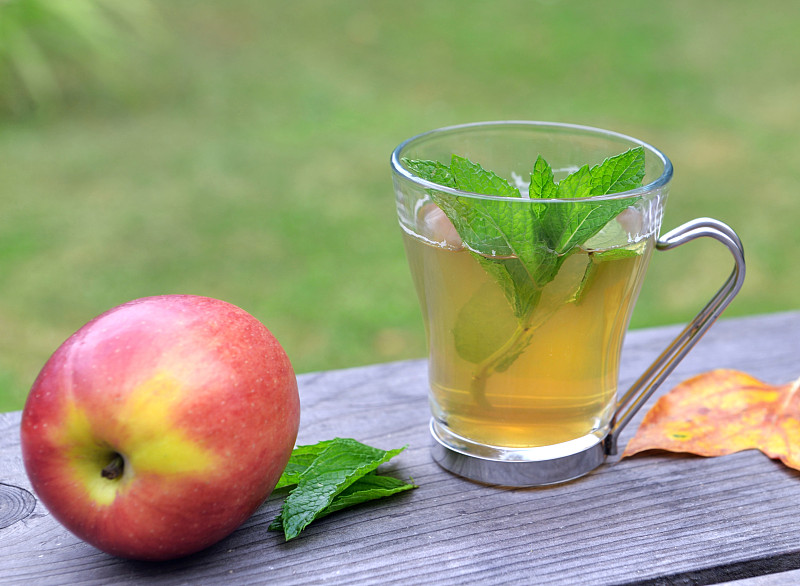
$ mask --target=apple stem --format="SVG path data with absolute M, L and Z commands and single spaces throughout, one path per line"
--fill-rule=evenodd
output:
M 102 469 L 101 473 L 102 477 L 110 480 L 114 480 L 118 478 L 122 475 L 124 468 L 124 461 L 120 454 L 115 453 L 109 463 Z

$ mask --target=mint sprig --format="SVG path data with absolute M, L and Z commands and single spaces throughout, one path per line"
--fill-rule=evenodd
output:
M 488 375 L 508 368 L 527 347 L 536 327 L 549 316 L 536 313 L 538 301 L 545 286 L 554 280 L 565 260 L 600 231 L 623 210 L 636 203 L 638 196 L 589 200 L 585 198 L 624 192 L 642 186 L 645 172 L 645 155 L 643 147 L 636 147 L 591 167 L 586 164 L 556 183 L 552 167 L 539 155 L 531 171 L 527 198 L 506 180 L 463 157 L 453 154 L 449 166 L 437 161 L 403 159 L 403 164 L 426 181 L 474 194 L 494 196 L 505 199 L 495 199 L 456 195 L 434 189 L 429 190 L 430 197 L 447 215 L 470 253 L 502 288 L 518 322 L 516 329 L 505 342 L 493 349 L 478 352 L 474 343 L 456 340 L 456 348 L 469 348 L 468 356 L 461 356 L 477 364 L 473 379 L 473 395 L 486 406 L 483 389 Z M 571 301 L 581 298 L 589 279 L 584 279 Z M 547 202 L 554 199 L 575 201 Z
M 388 461 L 403 451 L 405 447 L 388 451 L 377 449 L 348 438 L 336 438 L 312 445 L 300 446 L 295 448 L 275 489 L 295 486 L 285 500 L 280 514 L 269 526 L 270 530 L 283 531 L 286 541 L 296 538 L 306 526 L 315 520 L 348 507 L 415 488 L 417 486 L 389 476 L 380 476 L 375 473 L 378 466 Z
M 537 159 L 531 177 L 530 197 L 546 199 L 576 199 L 613 194 L 641 187 L 644 176 L 644 148 L 638 147 L 607 159 L 602 163 L 591 168 L 585 165 L 556 184 L 553 180 L 553 172 L 549 165 L 540 155 Z M 559 256 L 565 256 L 596 234 L 612 219 L 635 202 L 637 198 L 623 198 L 594 201 L 579 201 L 554 205 L 541 204 L 532 208 L 533 215 L 537 218 L 540 228 L 546 231 L 552 251 Z

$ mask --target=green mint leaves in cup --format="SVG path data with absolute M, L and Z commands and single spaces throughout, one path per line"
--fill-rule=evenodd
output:
M 403 159 L 403 164 L 421 178 L 435 184 L 469 193 L 495 197 L 487 198 L 452 194 L 443 190 L 429 189 L 431 199 L 444 213 L 453 225 L 467 250 L 502 289 L 514 313 L 516 327 L 503 342 L 486 343 L 491 339 L 467 327 L 455 327 L 456 346 L 463 359 L 476 364 L 473 379 L 473 393 L 477 401 L 482 401 L 486 380 L 492 373 L 507 370 L 527 347 L 537 326 L 547 319 L 547 312 L 536 311 L 544 288 L 554 280 L 565 260 L 595 237 L 613 220 L 639 200 L 636 196 L 604 199 L 596 197 L 626 192 L 642 186 L 645 173 L 645 153 L 643 147 L 636 147 L 590 167 L 587 163 L 556 182 L 553 168 L 540 156 L 534 161 L 528 186 L 517 180 L 514 184 L 464 157 L 453 154 L 449 166 L 439 161 Z M 634 248 L 612 248 L 593 252 L 583 278 L 566 298 L 571 302 L 579 302 L 584 290 L 590 285 L 594 266 L 605 258 L 638 253 Z M 480 310 L 475 303 L 464 307 L 473 314 L 465 323 L 475 324 L 474 312 Z M 548 205 L 547 200 L 563 200 L 557 205 Z

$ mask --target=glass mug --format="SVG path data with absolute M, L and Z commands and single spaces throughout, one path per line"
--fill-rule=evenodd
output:
M 588 473 L 615 452 L 619 432 L 731 301 L 743 284 L 745 269 L 743 249 L 738 237 L 726 224 L 707 218 L 693 220 L 660 237 L 660 227 L 673 169 L 665 154 L 640 140 L 609 131 L 576 125 L 539 122 L 503 121 L 460 125 L 427 132 L 402 142 L 391 155 L 397 210 L 407 256 L 422 311 L 429 353 L 429 377 L 433 457 L 443 468 L 475 481 L 506 486 L 537 486 L 570 480 Z M 717 294 L 619 400 L 617 390 L 622 342 L 653 250 L 667 250 L 704 235 L 724 243 L 734 257 L 734 270 Z M 551 166 L 556 183 L 585 164 L 594 165 L 634 147 L 643 147 L 645 160 L 643 186 L 620 193 L 572 199 L 531 199 L 526 192 L 527 180 L 539 155 Z M 408 160 L 437 161 L 449 166 L 453 154 L 469 159 L 520 187 L 521 197 L 486 196 L 440 185 L 420 177 Z M 545 224 L 533 224 L 532 243 L 521 244 L 508 235 L 513 226 L 493 218 L 529 217 L 534 207 L 545 215 L 596 222 L 586 239 L 566 251 L 547 248 L 554 240 L 534 231 L 553 230 Z M 615 209 L 610 220 L 595 210 L 610 204 Z

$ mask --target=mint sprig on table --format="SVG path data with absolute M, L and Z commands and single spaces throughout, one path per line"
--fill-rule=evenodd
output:
M 375 473 L 378 466 L 388 461 L 403 451 L 405 447 L 387 451 L 374 448 L 348 438 L 336 438 L 315 444 L 295 447 L 275 490 L 294 486 L 284 502 L 281 513 L 269 526 L 269 530 L 282 531 L 287 541 L 296 537 L 312 521 L 348 507 L 415 488 L 417 486 L 389 476 L 382 476 Z
M 643 147 L 636 147 L 590 167 L 586 164 L 556 183 L 552 167 L 540 156 L 534 161 L 526 196 L 502 177 L 461 156 L 453 154 L 449 166 L 439 161 L 402 159 L 405 166 L 427 181 L 469 193 L 527 200 L 525 204 L 503 200 L 456 195 L 434 189 L 429 190 L 430 196 L 451 221 L 469 252 L 502 288 L 514 312 L 518 325 L 507 341 L 488 351 L 478 351 L 456 338 L 456 348 L 471 348 L 461 356 L 477 364 L 473 379 L 473 394 L 478 401 L 485 404 L 484 391 L 486 380 L 492 373 L 506 370 L 527 347 L 535 328 L 546 316 L 536 316 L 537 303 L 545 286 L 553 280 L 566 259 L 605 227 L 609 222 L 640 198 L 634 197 L 586 200 L 582 198 L 620 193 L 642 186 L 645 172 L 645 155 Z M 575 200 L 548 204 L 548 199 Z M 582 283 L 572 300 L 580 298 Z

